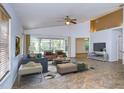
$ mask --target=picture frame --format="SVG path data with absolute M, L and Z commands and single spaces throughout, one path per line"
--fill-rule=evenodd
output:
M 16 45 L 16 49 L 15 54 L 16 56 L 20 54 L 20 37 L 18 36 L 16 36 L 16 43 L 15 41 Z

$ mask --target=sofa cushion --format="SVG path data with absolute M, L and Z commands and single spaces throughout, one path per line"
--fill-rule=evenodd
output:
M 36 58 L 40 59 L 41 57 L 42 59 L 42 54 L 40 53 L 38 54 L 36 54 Z
M 44 55 L 52 55 L 54 53 L 51 51 L 46 51 L 45 50 Z
M 26 64 L 22 64 L 19 69 L 19 74 L 22 75 L 31 74 L 41 72 L 43 71 L 42 65 L 39 63 L 29 62 Z
M 59 55 L 63 55 L 64 54 L 62 50 L 56 50 L 56 54 Z

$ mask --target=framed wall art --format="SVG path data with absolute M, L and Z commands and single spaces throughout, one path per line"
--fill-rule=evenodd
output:
M 20 54 L 20 37 L 18 36 L 16 36 L 16 53 L 15 54 L 16 56 Z

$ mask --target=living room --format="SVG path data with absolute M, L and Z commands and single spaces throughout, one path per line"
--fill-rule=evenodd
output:
M 73 88 L 77 89 L 86 88 L 123 88 L 124 83 L 123 80 L 123 54 L 122 56 L 123 48 L 123 37 L 122 33 L 123 29 L 123 4 L 119 3 L 99 4 L 85 4 L 87 3 L 75 4 L 30 4 L 26 3 L 22 4 L 17 3 L 13 4 L 5 3 L 1 3 L 1 15 L 3 16 L 8 15 L 5 17 L 0 17 L 4 21 L 10 22 L 11 20 L 11 25 L 9 24 L 9 33 L 9 45 L 8 49 L 6 53 L 0 52 L 1 58 L 1 67 L 5 64 L 2 64 L 2 57 L 6 59 L 3 55 L 6 56 L 8 52 L 9 61 L 6 65 L 6 70 L 2 72 L 1 68 L 1 79 L 0 87 L 1 89 L 12 88 L 20 89 L 21 88 L 28 89 L 32 88 L 45 89 L 55 89 L 55 88 L 59 89 L 61 88 L 66 89 Z M 79 50 L 78 46 L 82 43 L 82 41 L 77 44 L 77 39 L 83 39 L 88 42 L 86 44 L 82 44 L 83 49 Z M 2 47 L 2 42 L 1 45 L 1 51 L 6 48 Z M 113 18 L 117 18 L 118 19 L 112 22 Z M 81 55 L 78 59 L 77 55 Z M 99 10 L 96 12 L 92 10 Z M 107 20 L 107 27 L 106 24 L 106 18 Z M 82 7 L 80 11 L 79 7 Z M 7 74 L 3 73 L 7 71 Z M 87 7 L 89 5 L 90 9 Z M 86 54 L 85 58 L 83 56 Z M 104 21 L 101 19 L 105 19 Z

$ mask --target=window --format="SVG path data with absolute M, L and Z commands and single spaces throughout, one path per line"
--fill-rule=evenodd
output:
M 46 39 L 34 37 L 31 36 L 30 41 L 30 49 L 29 50 L 31 54 L 32 52 L 35 53 L 42 53 L 47 50 L 51 50 L 55 52 L 55 50 L 64 50 L 62 51 L 67 52 L 67 40 L 63 38 L 55 39 L 57 38 L 47 39 Z
M 0 81 L 6 76 L 9 71 L 9 17 L 7 13 L 2 6 L 1 4 L 0 6 Z

